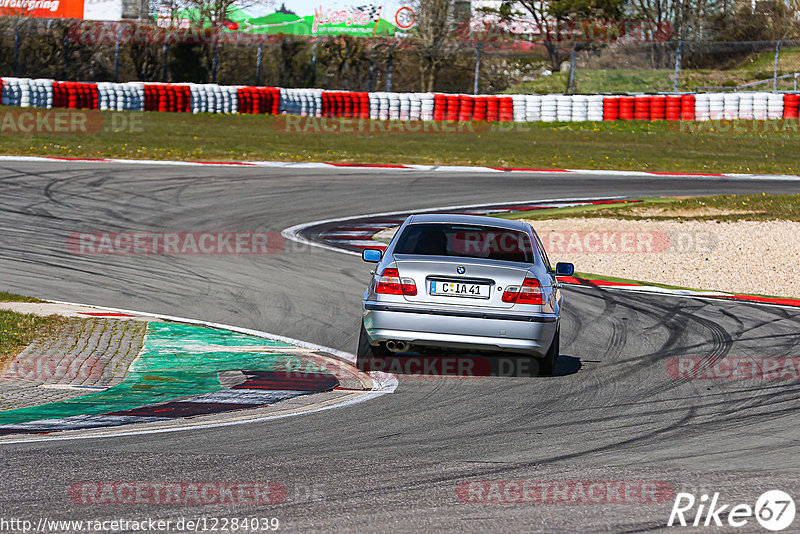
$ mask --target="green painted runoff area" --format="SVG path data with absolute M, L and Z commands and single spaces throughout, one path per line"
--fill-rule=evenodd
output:
M 141 353 L 132 364 L 124 380 L 119 384 L 110 388 L 68 400 L 0 412 L 0 425 L 81 415 L 100 414 L 155 404 L 190 395 L 198 395 L 223 389 L 218 380 L 218 372 L 232 370 L 286 370 L 287 366 L 301 363 L 295 355 L 277 352 L 242 351 L 243 347 L 270 350 L 293 347 L 287 344 L 225 330 L 208 328 L 168 322 L 149 322 Z M 240 349 L 226 351 L 226 347 Z

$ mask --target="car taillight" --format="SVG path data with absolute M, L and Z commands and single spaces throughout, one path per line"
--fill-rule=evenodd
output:
M 397 268 L 387 268 L 382 272 L 375 289 L 375 293 L 386 294 L 414 296 L 417 294 L 416 284 L 412 278 L 404 278 L 400 279 Z
M 502 296 L 502 301 L 507 303 L 530 304 L 540 305 L 543 304 L 541 288 L 537 278 L 526 277 L 521 286 L 507 286 Z

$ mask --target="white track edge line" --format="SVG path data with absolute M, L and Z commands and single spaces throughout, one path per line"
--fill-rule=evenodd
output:
M 35 156 L 18 156 L 0 155 L 0 161 L 44 162 L 55 163 L 109 163 L 141 165 L 191 166 L 246 167 L 274 167 L 290 169 L 338 169 L 374 171 L 398 171 L 407 172 L 411 171 L 446 172 L 477 172 L 494 174 L 515 173 L 547 175 L 586 174 L 616 176 L 684 179 L 729 180 L 774 181 L 800 181 L 800 175 L 784 174 L 779 175 L 736 173 L 719 173 L 707 174 L 678 173 L 674 174 L 642 171 L 583 169 L 540 169 L 536 170 L 518 169 L 508 169 L 474 166 L 400 164 L 401 166 L 387 167 L 363 165 L 336 165 L 324 162 L 241 161 L 224 162 L 220 161 L 143 160 L 139 159 L 103 158 L 62 158 L 58 156 L 47 157 Z

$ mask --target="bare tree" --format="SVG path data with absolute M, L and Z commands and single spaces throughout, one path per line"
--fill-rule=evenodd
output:
M 436 81 L 437 72 L 456 47 L 453 37 L 451 20 L 452 6 L 452 0 L 416 0 L 415 6 L 416 16 L 416 25 L 413 39 L 416 53 L 419 57 L 420 85 L 421 90 L 428 92 L 433 91 Z

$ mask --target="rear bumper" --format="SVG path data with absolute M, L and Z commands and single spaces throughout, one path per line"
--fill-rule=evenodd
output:
M 529 314 L 509 312 L 473 311 L 422 308 L 418 307 L 372 302 L 365 302 L 363 311 L 365 328 L 372 344 L 389 340 L 401 340 L 415 345 L 463 350 L 491 350 L 516 352 L 542 357 L 550 346 L 557 327 L 557 316 L 553 314 Z

